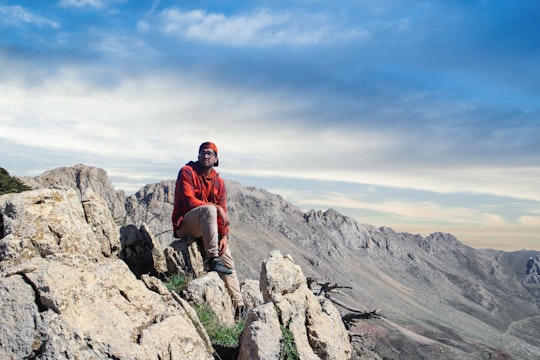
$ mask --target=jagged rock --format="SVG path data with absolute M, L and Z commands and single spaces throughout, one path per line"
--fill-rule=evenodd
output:
M 185 297 L 187 301 L 194 304 L 207 306 L 211 310 L 214 312 L 221 323 L 227 326 L 234 326 L 234 311 L 231 298 L 228 293 L 224 283 L 216 272 L 209 272 L 204 276 L 190 281 L 188 287 L 185 291 Z
M 265 301 L 269 301 L 277 303 L 281 300 L 284 295 L 292 293 L 302 286 L 307 286 L 306 280 L 299 265 L 295 264 L 290 256 L 282 256 L 280 252 L 274 249 L 270 254 L 266 260 L 264 261 L 260 278 L 260 287 Z
M 241 290 L 242 296 L 244 300 L 245 306 L 249 309 L 254 308 L 264 303 L 264 299 L 261 291 L 260 290 L 260 284 L 258 280 L 252 279 L 246 279 L 241 285 Z
M 239 351 L 238 360 L 254 360 L 258 359 L 265 360 L 280 359 L 280 343 L 282 334 L 279 319 L 274 307 L 273 303 L 266 303 L 251 310 L 246 319 L 245 327 L 240 339 L 241 346 Z
M 173 242 L 167 247 L 164 250 L 164 254 L 167 266 L 167 273 L 169 276 L 179 274 L 183 274 L 197 278 L 202 276 L 205 274 L 203 254 L 202 246 L 194 239 L 190 237 L 185 237 L 187 238 L 177 240 Z
M 536 255 L 538 256 L 531 257 L 527 263 L 526 268 L 526 274 L 529 275 L 540 275 L 540 255 Z
M 536 255 L 538 256 L 530 257 L 526 265 L 525 277 L 523 281 L 524 285 L 530 287 L 540 287 L 540 255 Z
M 117 225 L 113 220 L 106 204 L 102 197 L 96 194 L 91 188 L 87 188 L 82 196 L 82 204 L 84 211 L 85 217 L 97 239 L 101 246 L 101 253 L 107 257 L 116 256 L 121 247 L 120 242 L 120 233 Z
M 167 180 L 156 184 L 148 184 L 134 194 L 126 198 L 126 225 L 133 225 L 138 226 L 143 223 L 148 224 L 151 232 L 156 238 L 163 249 L 175 240 L 172 233 L 171 215 L 173 210 L 175 181 L 171 180 Z
M 100 207 L 100 202 L 95 198 L 86 200 L 86 207 L 89 212 L 89 223 L 85 216 L 85 212 L 77 195 L 73 189 L 42 189 L 15 194 L 7 194 L 0 197 L 0 222 L 1 226 L 0 251 L 1 268 L 22 262 L 36 256 L 44 257 L 60 253 L 83 254 L 91 258 L 99 259 L 104 255 L 112 255 L 116 253 L 118 248 L 118 238 L 105 239 L 103 235 L 115 236 L 114 222 L 107 208 Z
M 34 353 L 38 351 L 41 344 L 40 339 L 42 335 L 37 327 L 40 322 L 39 308 L 35 301 L 36 299 L 34 291 L 30 284 L 24 281 L 23 275 L 16 275 L 5 278 L 0 278 L 0 312 L 2 315 L 2 325 L 0 328 L 0 359 L 31 358 Z
M 10 285 L 10 289 L 24 288 L 20 295 L 12 293 L 12 297 L 33 311 L 26 316 L 33 318 L 34 323 L 29 329 L 33 334 L 21 335 L 17 327 L 5 328 L 7 334 L 18 339 L 20 346 L 8 350 L 7 357 L 22 358 L 31 355 L 43 359 L 94 358 L 98 359 L 117 358 L 138 358 L 143 359 L 174 358 L 213 359 L 210 351 L 181 305 L 168 294 L 163 296 L 146 288 L 143 282 L 137 280 L 125 263 L 119 260 L 110 260 L 100 263 L 88 259 L 81 255 L 71 255 L 63 257 L 34 258 L 11 269 L 6 278 L 0 278 L 1 288 L 6 288 L 6 283 L 19 282 L 17 286 Z M 4 315 L 5 325 L 18 323 L 21 316 L 13 311 Z M 8 338 L 1 338 L 1 343 L 17 343 Z M 33 307 L 31 299 L 38 302 Z M 27 282 L 31 287 L 25 286 Z
M 164 283 L 157 278 L 149 275 L 147 274 L 143 274 L 140 279 L 143 281 L 147 288 L 161 295 L 165 295 L 169 294 L 169 291 Z
M 87 188 L 90 188 L 105 200 L 114 218 L 120 222 L 124 220 L 126 216 L 126 210 L 125 205 L 126 197 L 124 192 L 115 190 L 104 169 L 79 164 L 71 167 L 62 167 L 47 171 L 40 175 L 35 177 L 19 177 L 19 179 L 29 186 L 35 189 L 44 188 L 48 188 L 52 186 L 63 186 L 72 188 L 77 190 L 79 197 L 82 197 Z
M 120 240 L 122 248 L 121 257 L 128 265 L 138 278 L 143 274 L 149 274 L 155 276 L 159 276 L 167 273 L 167 262 L 160 245 L 150 231 L 146 224 L 142 224 L 139 229 L 132 225 L 124 226 L 120 229 Z
M 280 323 L 287 327 L 293 335 L 301 359 L 350 359 L 352 355 L 352 350 L 345 327 L 338 311 L 332 303 L 327 299 L 316 297 L 307 286 L 307 282 L 300 267 L 293 262 L 291 257 L 282 255 L 279 251 L 272 251 L 263 264 L 261 275 L 261 288 L 265 301 L 271 301 L 278 309 Z
M 89 190 L 83 195 L 84 207 L 73 189 L 41 189 L 21 193 L 0 196 L 1 240 L 0 307 L 2 315 L 2 328 L 0 332 L 0 358 L 13 359 L 25 358 L 48 359 L 161 359 L 166 358 L 213 359 L 213 350 L 206 334 L 185 303 L 170 293 L 154 278 L 145 277 L 145 282 L 137 280 L 124 261 L 114 258 L 119 242 L 118 231 L 105 202 Z

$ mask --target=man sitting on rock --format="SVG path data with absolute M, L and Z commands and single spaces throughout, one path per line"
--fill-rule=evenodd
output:
M 223 180 L 213 168 L 219 164 L 217 146 L 211 142 L 204 142 L 199 146 L 198 161 L 191 161 L 180 169 L 176 183 L 174 201 L 174 208 L 172 217 L 174 236 L 178 238 L 189 236 L 198 239 L 202 239 L 209 270 L 219 272 L 231 296 L 237 315 L 244 312 L 244 304 L 236 274 L 234 262 L 228 247 L 229 225 L 229 218 L 226 205 L 226 188 Z

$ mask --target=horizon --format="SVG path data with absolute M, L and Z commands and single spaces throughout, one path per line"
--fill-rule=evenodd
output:
M 21 1 L 0 0 L 0 149 L 4 157 L 1 166 L 15 176 L 35 176 L 49 169 L 81 163 L 105 169 L 116 188 L 130 193 L 149 183 L 175 178 L 179 167 L 195 157 L 200 142 L 213 141 L 218 145 L 222 177 L 279 194 L 301 209 L 334 209 L 361 222 L 425 236 L 433 232 L 450 233 L 469 246 L 477 248 L 540 250 L 540 83 L 539 22 L 540 1 L 527 0 L 433 2 L 417 0 L 404 3 L 396 0 L 327 2 L 302 0 L 267 2 L 160 1 L 96 0 Z

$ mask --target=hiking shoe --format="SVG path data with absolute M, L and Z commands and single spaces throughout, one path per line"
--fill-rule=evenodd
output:
M 216 257 L 216 258 L 211 259 L 209 265 L 209 271 L 215 271 L 221 274 L 229 275 L 232 274 L 232 270 L 226 267 L 220 259 Z

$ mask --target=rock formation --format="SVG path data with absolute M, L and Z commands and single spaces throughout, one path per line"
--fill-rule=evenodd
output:
M 55 186 L 21 193 L 0 196 L 0 308 L 3 316 L 0 337 L 0 358 L 72 359 L 213 359 L 215 351 L 193 308 L 194 305 L 203 305 L 217 314 L 221 324 L 234 326 L 232 302 L 220 277 L 215 272 L 206 273 L 196 241 L 175 241 L 163 251 L 145 223 L 138 228 L 133 225 L 118 227 L 105 201 L 89 186 L 81 195 L 73 188 Z M 317 299 L 309 289 L 300 267 L 276 251 L 271 253 L 263 265 L 261 276 L 262 286 L 254 278 L 243 281 L 242 290 L 250 310 L 240 348 L 242 359 L 280 359 L 283 326 L 290 331 L 301 359 L 351 359 L 351 345 L 338 311 L 327 299 Z M 180 295 L 169 291 L 159 279 L 180 273 L 194 277 Z
M 44 359 L 213 359 L 213 350 L 205 335 L 195 323 L 186 302 L 178 301 L 168 292 L 151 290 L 131 272 L 126 263 L 115 256 L 120 248 L 120 235 L 105 201 L 88 190 L 81 201 L 73 189 L 41 189 L 17 194 L 0 196 L 0 222 L 1 226 L 0 253 L 1 274 L 0 281 L 0 305 L 2 316 L 2 330 L 0 334 L 0 359 L 37 358 Z
M 307 286 L 307 282 L 300 267 L 293 262 L 290 256 L 284 256 L 278 251 L 273 251 L 264 262 L 261 274 L 261 288 L 265 303 L 252 311 L 253 315 L 248 318 L 242 338 L 239 359 L 279 359 L 279 354 L 276 350 L 275 344 L 281 339 L 275 333 L 278 327 L 282 326 L 292 334 L 300 359 L 350 359 L 352 355 L 352 350 L 346 330 L 338 311 L 328 299 L 316 297 Z
M 93 189 L 97 194 L 105 200 L 111 212 L 114 219 L 120 221 L 126 217 L 126 209 L 125 205 L 126 197 L 124 191 L 116 191 L 105 170 L 98 168 L 79 164 L 71 167 L 62 167 L 47 171 L 42 174 L 35 177 L 21 177 L 20 179 L 29 186 L 35 189 L 62 186 L 75 189 L 80 198 L 88 188 Z

